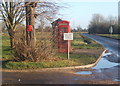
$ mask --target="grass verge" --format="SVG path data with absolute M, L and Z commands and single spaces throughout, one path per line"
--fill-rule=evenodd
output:
M 10 43 L 8 34 L 3 34 L 2 37 L 2 58 L 0 59 L 12 59 L 13 58 L 12 53 L 13 53 L 11 47 L 10 48 Z
M 53 57 L 57 59 L 53 60 L 49 60 L 38 62 L 9 62 L 3 63 L 3 64 L 2 68 L 7 69 L 30 69 L 45 68 L 50 68 L 63 67 L 78 66 L 86 65 L 96 62 L 96 61 L 100 55 L 102 53 L 97 53 L 93 52 L 96 54 L 90 54 L 93 51 L 90 49 L 99 49 L 103 48 L 102 46 L 98 44 L 94 41 L 88 38 L 83 36 L 79 33 L 74 33 L 74 39 L 75 40 L 71 41 L 71 45 L 74 50 L 77 49 L 79 52 L 79 49 L 85 49 L 89 50 L 89 54 L 88 53 L 84 54 L 86 53 L 78 53 L 77 51 L 77 53 L 73 51 L 70 53 L 70 57 L 69 61 L 67 58 L 67 54 L 63 53 L 59 53 L 55 55 L 57 56 Z M 3 55 L 2 53 L 4 59 L 9 59 L 13 58 L 12 55 L 11 51 L 12 53 L 12 51 L 10 47 L 9 40 L 9 39 L 8 35 L 3 35 L 3 40 L 2 38 L 3 44 L 2 43 L 3 50 L 2 48 L 3 53 L 2 51 Z M 86 44 L 85 41 L 86 40 L 90 42 L 90 44 Z
M 120 40 L 120 34 L 97 34 L 95 35 L 106 37 L 116 39 Z
M 75 40 L 71 41 L 71 44 L 72 48 L 87 49 L 102 49 L 104 47 L 93 40 L 91 40 L 91 39 L 87 37 L 82 35 L 83 34 L 78 33 L 74 33 L 74 39 Z
M 95 56 L 91 55 L 87 56 L 89 55 L 80 55 L 72 54 L 70 55 L 70 59 L 69 60 L 64 58 L 66 56 L 66 54 L 59 54 L 60 57 L 65 59 L 54 61 L 48 61 L 34 62 L 8 62 L 3 65 L 3 68 L 8 69 L 30 69 L 45 68 L 50 68 L 63 67 L 76 66 L 80 66 L 90 64 L 95 62 L 99 56 L 97 55 L 93 55 Z

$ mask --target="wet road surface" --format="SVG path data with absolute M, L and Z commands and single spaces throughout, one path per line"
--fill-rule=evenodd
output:
M 109 79 L 113 81 L 120 81 L 120 75 L 119 77 L 120 69 L 120 52 L 119 54 L 120 48 L 120 40 L 113 39 L 104 37 L 97 36 L 88 34 L 82 34 L 96 41 L 102 45 L 107 49 L 107 51 L 96 66 L 91 69 L 95 69 L 93 70 L 98 71 L 98 74 L 96 75 L 102 75 L 99 77 L 103 78 L 102 77 L 105 79 Z M 107 77 L 104 77 L 105 76 Z
M 119 57 L 120 59 L 120 54 L 118 53 L 119 49 L 119 41 L 117 40 L 103 37 L 95 36 L 96 35 L 82 34 L 89 37 L 103 45 L 107 50 L 107 51 L 104 56 L 103 56 L 99 62 L 95 67 L 87 69 L 77 69 L 61 71 L 57 70 L 47 71 L 42 71 L 40 70 L 36 72 L 3 72 L 3 83 L 6 84 L 87 84 L 105 84 L 109 83 L 110 84 L 118 84 L 118 81 L 120 81 L 120 78 L 118 74 L 120 72 L 119 70 L 120 66 L 119 61 L 120 63 Z

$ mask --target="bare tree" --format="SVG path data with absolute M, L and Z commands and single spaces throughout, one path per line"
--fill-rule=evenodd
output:
M 2 1 L 0 5 L 0 11 L 2 15 L 4 22 L 7 28 L 8 33 L 10 37 L 10 42 L 12 49 L 14 45 L 14 39 L 15 29 L 16 25 L 21 23 L 25 17 L 24 16 L 24 8 L 23 8 L 19 6 L 23 4 L 22 3 L 18 3 L 13 0 L 6 2 L 3 0 Z
M 17 56 L 13 55 L 16 57 L 18 57 L 18 60 L 22 60 L 23 61 L 27 60 L 32 61 L 40 61 L 42 57 L 43 59 L 48 57 L 52 55 L 49 54 L 53 54 L 50 52 L 53 52 L 51 46 L 51 40 L 45 40 L 46 38 L 45 39 L 46 35 L 49 39 L 48 35 L 50 34 L 45 35 L 42 39 L 44 40 L 39 40 L 38 39 L 36 44 L 35 42 L 35 28 L 34 26 L 36 22 L 35 21 L 36 18 L 43 17 L 43 22 L 44 20 L 46 24 L 46 20 L 48 21 L 52 21 L 54 17 L 58 11 L 58 6 L 53 3 L 49 2 L 42 1 L 38 2 L 14 2 L 14 0 L 10 1 L 12 2 L 7 2 L 3 1 L 1 4 L 1 8 L 0 11 L 4 20 L 5 26 L 6 24 L 7 30 L 8 32 L 10 37 L 11 47 L 14 48 L 14 52 L 15 51 Z M 32 25 L 33 29 L 33 31 L 27 31 L 27 27 L 25 32 L 25 28 L 20 26 L 18 28 L 18 26 L 26 17 L 26 28 L 28 24 L 29 25 Z M 36 35 L 44 35 L 40 33 Z M 30 41 L 30 45 L 28 44 Z M 37 3 L 37 8 L 36 6 Z M 49 53 L 48 51 L 49 49 Z M 42 22 L 42 19 L 41 20 Z
M 77 31 L 80 32 L 82 31 L 82 29 L 80 25 L 78 26 L 77 27 Z
M 93 24 L 99 24 L 100 22 L 104 22 L 104 17 L 102 15 L 98 14 L 93 14 L 93 15 L 92 19 L 90 23 Z
M 25 4 L 22 2 L 18 2 L 18 0 L 13 0 L 6 2 L 4 1 L 6 0 L 2 0 L 1 4 L 0 5 L 0 11 L 4 20 L 5 26 L 6 24 L 7 30 L 8 31 L 10 38 L 10 43 L 12 48 L 14 45 L 14 37 L 15 29 L 16 25 L 22 22 L 24 18 L 25 20 L 26 16 L 30 18 L 33 20 L 29 22 L 29 23 L 31 22 L 34 28 L 35 21 L 35 18 L 33 18 L 39 15 L 40 16 L 38 17 L 43 17 L 44 19 L 43 20 L 45 20 L 45 19 L 51 21 L 57 12 L 58 7 L 55 3 L 43 1 L 38 2 L 29 2 Z M 31 16 L 29 12 L 28 11 L 27 15 L 25 15 L 25 8 L 23 7 L 28 6 L 32 8 L 29 9 L 33 11 L 30 11 L 34 13 L 31 13 Z M 38 3 L 38 5 L 36 9 L 36 13 L 35 11 L 35 8 L 33 7 L 32 6 L 33 6 L 37 3 Z M 33 30 L 33 35 L 35 35 L 34 32 Z M 31 6 L 29 5 L 33 5 Z M 41 19 L 42 22 L 42 19 L 40 18 Z
M 40 28 L 38 29 L 43 29 L 44 28 L 46 24 L 50 24 L 56 17 L 56 16 L 58 13 L 60 6 L 59 7 L 56 3 L 48 2 L 41 2 L 40 4 L 39 2 L 36 10 L 38 15 L 39 14 L 37 17 L 37 22 L 41 23 L 39 25 Z
M 109 32 L 109 28 L 112 26 L 114 30 L 114 33 L 118 33 L 118 21 L 117 17 L 109 16 L 107 17 L 109 18 L 104 18 L 102 15 L 98 14 L 94 14 L 92 19 L 89 25 L 89 33 L 96 33 L 100 34 L 98 33 L 103 34 L 101 33 L 106 34 L 110 33 Z

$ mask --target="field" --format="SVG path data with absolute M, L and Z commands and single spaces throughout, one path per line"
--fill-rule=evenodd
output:
M 11 48 L 10 47 L 10 43 L 8 34 L 3 34 L 2 37 L 2 59 L 5 59 L 3 60 L 8 59 L 12 59 L 13 58 L 12 53 L 13 53 Z
M 74 39 L 75 40 L 71 41 L 71 45 L 72 51 L 70 53 L 70 59 L 67 59 L 67 54 L 63 53 L 55 53 L 57 54 L 53 57 L 47 60 L 38 62 L 23 62 L 25 61 L 19 62 L 13 62 L 11 61 L 4 64 L 3 62 L 3 68 L 8 69 L 28 69 L 45 68 L 50 68 L 61 67 L 78 66 L 90 64 L 95 62 L 98 58 L 102 52 L 103 51 L 103 47 L 94 41 L 84 36 L 83 36 L 79 33 L 74 33 Z M 9 38 L 7 34 L 3 34 L 2 39 L 2 58 L 7 60 L 12 59 L 14 58 L 13 54 L 14 54 L 11 48 L 10 49 Z M 88 51 L 86 53 L 82 52 L 84 51 Z
M 71 43 L 72 48 L 87 49 L 99 49 L 103 48 L 101 45 L 94 41 L 84 36 L 79 33 L 74 33 L 74 39 L 75 40 L 71 41 Z
M 117 39 L 120 39 L 120 34 L 96 34 L 96 35 L 105 37 Z

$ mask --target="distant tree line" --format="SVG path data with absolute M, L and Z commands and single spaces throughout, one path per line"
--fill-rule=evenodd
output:
M 85 28 L 86 29 L 82 29 L 80 25 L 78 25 L 77 28 L 71 30 L 71 32 L 86 32 L 89 31 Z
M 120 28 L 118 28 L 118 18 L 117 17 L 109 16 L 108 18 L 104 18 L 102 15 L 98 14 L 94 14 L 91 21 L 90 22 L 89 26 L 88 27 L 88 32 L 92 34 L 109 34 L 110 33 L 109 30 L 111 27 L 112 25 L 113 30 L 113 34 L 120 34 Z

